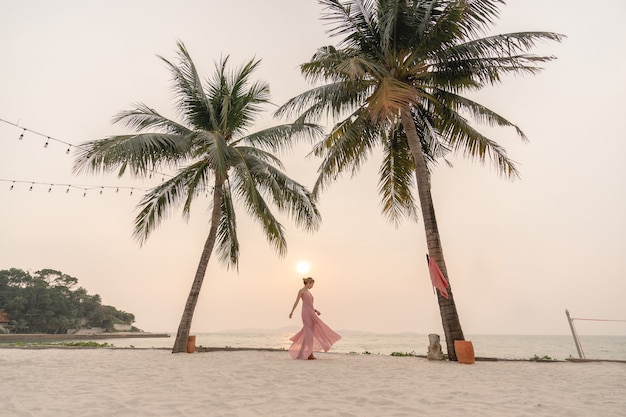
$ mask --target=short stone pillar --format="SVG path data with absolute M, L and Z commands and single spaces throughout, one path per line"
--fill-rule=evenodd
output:
M 429 334 L 428 336 L 429 340 L 429 344 L 428 348 L 427 357 L 428 360 L 443 360 L 444 358 L 440 342 L 440 336 L 437 334 Z

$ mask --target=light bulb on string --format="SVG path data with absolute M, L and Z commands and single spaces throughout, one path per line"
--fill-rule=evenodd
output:
M 66 189 L 66 193 L 69 193 L 70 189 L 70 185 L 68 183 L 67 187 L 69 188 Z
M 48 192 L 49 194 L 52 190 L 53 184 L 50 184 L 50 189 L 49 187 Z
M 35 183 L 33 182 L 29 189 L 29 191 L 32 191 L 33 187 Z
M 131 188 L 130 195 L 131 197 L 133 194 L 133 190 L 135 189 Z
M 86 187 L 85 189 L 82 190 L 84 190 L 83 197 L 86 197 L 87 191 Z
M 67 154 L 71 153 L 70 152 L 70 150 L 71 146 L 67 148 L 66 153 Z
M 44 145 L 44 148 L 47 148 L 49 144 L 50 138 L 51 137 L 47 137 L 47 140 Z
M 116 193 L 119 193 L 119 188 L 120 187 L 116 188 Z
M 26 129 L 23 129 L 23 132 L 20 134 L 19 139 L 19 140 L 23 140 L 24 135 L 26 131 Z
M 13 190 L 14 189 L 15 181 L 13 181 L 11 187 L 10 185 L 10 190 Z
M 101 196 L 103 193 L 104 188 L 102 185 L 99 193 Z

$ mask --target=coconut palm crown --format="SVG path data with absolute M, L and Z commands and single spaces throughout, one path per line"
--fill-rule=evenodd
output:
M 283 124 L 248 134 L 248 130 L 269 100 L 268 83 L 251 81 L 251 76 L 261 61 L 253 59 L 233 71 L 228 70 L 228 56 L 217 63 L 215 73 L 203 83 L 184 44 L 178 42 L 179 63 L 175 64 L 161 57 L 171 72 L 181 123 L 168 119 L 144 104 L 138 104 L 131 110 L 115 115 L 114 123 L 122 123 L 138 133 L 110 137 L 84 143 L 76 156 L 74 168 L 76 173 L 117 171 L 121 177 L 127 170 L 138 176 L 146 176 L 158 169 L 170 168 L 175 174 L 151 189 L 139 203 L 139 213 L 135 219 L 134 236 L 142 244 L 169 213 L 182 206 L 183 216 L 188 217 L 196 197 L 212 194 L 210 227 L 179 327 L 173 353 L 185 351 L 193 315 L 209 260 L 215 246 L 220 260 L 230 267 L 237 267 L 239 256 L 235 205 L 239 202 L 261 226 L 269 243 L 283 256 L 287 247 L 284 227 L 271 211 L 271 204 L 306 230 L 314 230 L 320 225 L 320 215 L 309 190 L 284 174 L 281 162 L 273 153 L 291 146 L 294 140 L 312 138 L 321 132 L 318 126 L 308 123 Z
M 323 18 L 330 26 L 329 34 L 341 38 L 336 46 L 321 47 L 308 63 L 301 64 L 301 73 L 314 85 L 311 89 L 290 100 L 275 113 L 279 116 L 297 116 L 297 123 L 317 121 L 327 117 L 337 121 L 327 136 L 313 148 L 312 154 L 322 158 L 313 192 L 315 197 L 344 172 L 356 173 L 376 148 L 383 149 L 383 159 L 379 172 L 379 191 L 382 198 L 383 214 L 396 224 L 405 218 L 416 219 L 418 210 L 413 192 L 416 184 L 430 257 L 437 263 L 448 280 L 448 276 L 431 195 L 430 176 L 436 162 L 450 152 L 481 162 L 491 162 L 499 173 L 512 179 L 519 175 L 517 167 L 498 143 L 482 134 L 471 124 L 470 120 L 493 126 L 512 127 L 523 141 L 527 138 L 518 126 L 486 107 L 468 98 L 467 94 L 498 83 L 508 74 L 535 74 L 541 69 L 540 65 L 555 58 L 551 56 L 538 56 L 528 52 L 540 41 L 560 41 L 564 36 L 549 32 L 526 32 L 483 36 L 498 15 L 498 7 L 505 2 L 496 0 L 319 0 L 324 8 Z M 455 360 L 454 341 L 464 339 L 452 292 L 449 287 L 447 299 L 437 294 L 449 358 Z

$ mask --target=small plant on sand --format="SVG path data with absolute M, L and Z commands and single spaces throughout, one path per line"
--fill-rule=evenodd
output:
M 39 346 L 52 346 L 79 347 L 102 348 L 111 348 L 115 345 L 104 342 L 106 343 L 99 343 L 92 341 L 81 341 L 77 342 L 37 342 L 33 343 L 25 342 L 19 342 L 8 344 L 8 346 L 16 347 Z
M 65 346 L 72 347 L 85 347 L 106 348 L 110 348 L 115 346 L 106 342 L 102 343 L 100 343 L 93 341 L 81 341 L 79 342 L 64 342 L 56 343 L 55 345 Z
M 538 355 L 534 355 L 534 357 L 529 360 L 532 361 L 536 361 L 534 362 L 543 361 L 555 361 L 555 359 L 547 355 L 540 357 Z
M 416 353 L 414 352 L 393 352 L 392 351 L 391 356 L 416 356 Z

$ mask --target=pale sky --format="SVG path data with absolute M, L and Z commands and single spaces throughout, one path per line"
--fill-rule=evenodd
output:
M 337 43 L 327 37 L 316 0 L 179 1 L 0 1 L 0 118 L 30 130 L 20 142 L 22 129 L 0 121 L 0 269 L 56 269 L 77 278 L 90 294 L 100 294 L 104 303 L 135 314 L 137 326 L 147 331 L 176 331 L 208 229 L 208 199 L 197 202 L 188 223 L 176 212 L 140 247 L 131 237 L 140 190 L 105 188 L 100 196 L 98 186 L 150 188 L 162 179 L 137 180 L 107 176 L 73 176 L 68 146 L 53 140 L 46 149 L 46 136 L 72 144 L 129 131 L 111 124 L 112 115 L 140 101 L 175 119 L 170 77 L 157 55 L 175 60 L 176 40 L 183 40 L 202 74 L 210 75 L 221 55 L 231 54 L 231 63 L 239 64 L 255 56 L 263 60 L 256 77 L 270 83 L 273 101 L 279 105 L 308 88 L 298 69 L 320 46 Z M 432 190 L 450 279 L 464 334 L 569 334 L 565 310 L 579 318 L 625 319 L 626 250 L 626 139 L 621 127 L 626 91 L 626 40 L 622 27 L 626 1 L 606 0 L 593 9 L 583 0 L 509 0 L 492 32 L 553 31 L 569 36 L 562 44 L 544 44 L 537 52 L 558 56 L 539 75 L 505 79 L 503 85 L 480 92 L 475 98 L 521 126 L 531 141 L 523 145 L 509 129 L 481 129 L 508 149 L 509 156 L 520 164 L 521 179 L 513 182 L 499 178 L 491 167 L 453 158 L 454 168 L 441 164 L 434 173 Z M 288 255 L 280 259 L 267 244 L 259 227 L 239 211 L 240 263 L 239 273 L 211 260 L 193 322 L 192 333 L 251 328 L 272 329 L 300 325 L 299 314 L 287 318 L 302 280 L 295 266 L 302 259 L 311 263 L 316 307 L 332 328 L 386 333 L 407 332 L 443 334 L 437 302 L 428 277 L 423 223 L 403 223 L 397 230 L 382 217 L 376 188 L 380 154 L 375 154 L 356 178 L 343 177 L 321 196 L 322 227 L 313 235 L 299 231 L 287 219 Z M 305 158 L 308 144 L 281 156 L 290 176 L 311 187 L 319 161 Z M 579 334 L 626 334 L 626 322 L 575 322 Z M 268 111 L 256 128 L 279 123 Z M 97 188 L 84 192 L 66 185 Z

